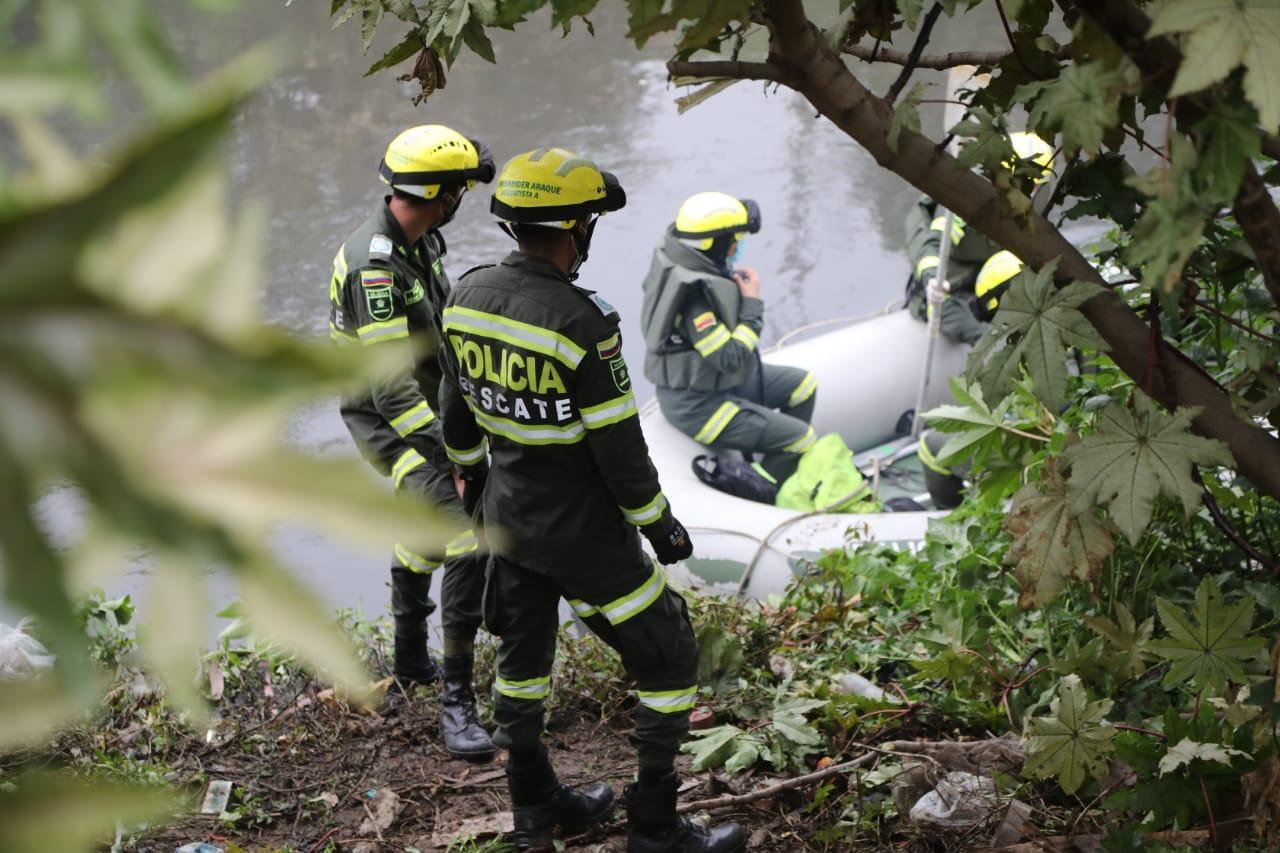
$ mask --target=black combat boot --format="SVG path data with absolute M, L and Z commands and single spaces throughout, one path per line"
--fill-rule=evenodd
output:
M 742 828 L 735 822 L 704 828 L 676 814 L 678 779 L 674 771 L 650 780 L 642 770 L 640 782 L 627 787 L 623 797 L 627 808 L 628 828 L 627 853 L 730 853 L 741 850 L 745 845 L 745 834 Z
M 582 789 L 569 788 L 558 780 L 543 748 L 539 745 L 535 750 L 521 751 L 513 750 L 506 766 L 513 811 L 516 847 L 518 851 L 548 851 L 553 849 L 553 832 L 558 825 L 566 836 L 581 833 L 591 826 L 607 819 L 613 811 L 614 792 L 607 783 L 595 783 Z
M 493 755 L 494 748 L 489 734 L 479 721 L 473 689 L 473 657 L 469 654 L 458 654 L 444 657 L 444 689 L 442 693 L 440 714 L 442 739 L 447 752 L 454 757 L 475 760 L 486 759 Z
M 399 568 L 392 568 L 392 610 L 395 628 L 393 672 L 401 686 L 407 690 L 418 684 L 433 685 L 441 679 L 440 668 L 428 650 L 426 620 L 434 608 L 429 595 L 431 576 Z

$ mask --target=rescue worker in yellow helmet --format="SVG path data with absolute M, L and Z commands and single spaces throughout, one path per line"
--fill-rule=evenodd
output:
M 493 754 L 492 742 L 478 720 L 473 689 L 473 642 L 480 624 L 485 565 L 456 490 L 438 426 L 440 314 L 451 286 L 441 261 L 447 249 L 440 228 L 453 218 L 466 192 L 478 181 L 490 182 L 496 170 L 487 146 L 440 124 L 408 128 L 390 142 L 378 171 L 391 192 L 343 244 L 335 257 L 329 289 L 331 339 L 342 347 L 398 347 L 404 358 L 400 370 L 341 400 L 341 415 L 361 454 L 382 474 L 391 477 L 397 494 L 434 505 L 456 520 L 460 533 L 446 548 L 418 544 L 410 530 L 394 549 L 391 569 L 395 651 L 393 671 L 402 685 L 436 683 L 442 674 L 428 651 L 427 618 L 436 609 L 429 592 L 433 574 L 443 567 L 441 588 L 444 659 L 441 726 L 445 749 L 457 757 L 483 758 Z
M 960 217 L 953 215 L 949 235 L 942 234 L 946 220 L 945 211 L 931 198 L 924 195 L 908 213 L 905 224 L 907 248 L 912 268 L 906 289 L 907 307 L 917 319 L 926 320 L 928 289 L 937 279 L 942 239 L 950 239 L 951 247 L 946 274 L 949 290 L 941 309 L 941 332 L 955 342 L 973 344 L 986 332 L 995 310 L 990 298 L 980 300 L 975 291 L 978 274 L 984 263 L 999 251 L 999 247 L 975 230 L 968 228 Z M 1031 161 L 1043 170 L 1036 182 L 1040 188 L 1034 193 L 1033 203 L 1042 207 L 1050 196 L 1047 185 L 1052 175 L 1054 149 L 1034 134 L 1022 132 L 1010 134 L 1010 142 L 1019 159 Z
M 933 430 L 926 430 L 920 437 L 918 457 L 923 465 L 927 489 L 935 506 L 940 509 L 952 509 L 959 506 L 963 499 L 964 477 L 968 471 L 968 465 L 947 466 L 940 463 L 938 456 L 950 435 Z M 982 266 L 975 279 L 974 292 L 977 307 L 988 321 L 994 315 L 1000 300 L 1012 281 L 1023 269 L 1024 265 L 1014 254 L 1005 249 L 993 254 Z
M 739 450 L 747 455 L 764 454 L 755 470 L 777 486 L 794 473 L 801 455 L 817 438 L 810 424 L 816 401 L 816 376 L 800 368 L 762 364 L 758 352 L 764 309 L 757 272 L 737 265 L 747 236 L 759 232 L 762 218 L 755 202 L 718 192 L 702 192 L 686 199 L 653 255 L 651 266 L 643 285 L 642 325 L 646 344 L 645 374 L 654 384 L 662 413 L 672 424 L 698 442 L 714 448 Z
M 705 829 L 677 816 L 674 760 L 697 694 L 697 646 L 684 601 L 666 582 L 664 572 L 642 551 L 638 534 L 644 534 L 664 565 L 686 558 L 693 552 L 687 531 L 674 517 L 649 457 L 625 361 L 618 313 L 596 293 L 575 285 L 600 215 L 622 209 L 626 196 L 615 178 L 586 158 L 561 148 L 542 148 L 513 157 L 499 174 L 490 209 L 519 246 L 498 264 L 475 269 L 461 278 L 445 309 L 441 414 L 447 451 L 464 483 L 464 503 L 481 506 L 485 530 L 496 529 L 483 608 L 487 627 L 501 638 L 494 689 L 495 743 L 509 749 L 507 770 L 518 850 L 551 850 L 556 827 L 568 835 L 609 817 L 615 795 L 604 782 L 576 790 L 561 784 L 540 742 L 556 647 L 559 602 L 563 597 L 591 630 L 618 652 L 639 697 L 631 739 L 638 752 L 639 778 L 626 792 L 629 852 L 739 850 L 744 836 L 736 824 Z

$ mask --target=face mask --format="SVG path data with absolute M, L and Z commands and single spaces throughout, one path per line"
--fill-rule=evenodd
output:
M 451 222 L 458 212 L 465 191 L 461 191 L 457 196 L 451 205 L 446 206 L 443 216 L 437 224 L 437 228 L 441 227 Z
M 746 238 L 741 238 L 736 241 L 734 249 L 726 259 L 726 265 L 731 268 L 735 267 L 741 259 L 742 255 L 743 245 Z

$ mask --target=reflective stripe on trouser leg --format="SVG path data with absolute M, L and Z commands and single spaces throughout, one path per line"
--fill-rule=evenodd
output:
M 735 401 L 725 401 L 716 410 L 693 437 L 695 441 L 704 444 L 711 444 L 717 439 L 741 408 Z
M 816 433 L 812 427 L 808 427 L 804 433 L 793 441 L 781 448 L 782 452 L 799 454 L 805 452 L 816 440 Z
M 791 408 L 799 405 L 813 395 L 817 388 L 817 380 L 815 376 L 812 372 L 807 372 L 802 380 L 791 393 L 787 402 L 787 407 Z
M 545 700 L 550 691 L 559 619 L 559 600 L 566 594 L 553 580 L 495 555 L 487 559 L 487 579 L 483 593 L 483 619 L 489 630 L 501 639 L 497 656 L 494 689 L 494 743 L 505 748 L 534 746 L 539 740 L 545 724 Z
M 618 652 L 629 676 L 635 681 L 638 706 L 634 714 L 635 726 L 629 738 L 637 749 L 641 768 L 669 769 L 688 728 L 688 717 L 697 700 L 697 645 L 682 596 L 667 586 L 662 575 L 647 559 L 637 554 L 633 564 L 624 569 L 632 591 L 621 596 L 606 592 L 588 578 L 584 584 L 595 588 L 578 591 L 571 584 L 570 590 L 593 600 L 565 595 L 574 611 L 596 635 Z
M 411 571 L 422 574 L 430 574 L 440 567 L 441 561 L 431 559 L 408 548 L 402 543 L 397 543 L 394 550 L 395 558 L 401 566 Z

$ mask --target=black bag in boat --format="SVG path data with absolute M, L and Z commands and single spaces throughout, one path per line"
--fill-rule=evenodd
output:
M 699 455 L 692 460 L 692 469 L 699 480 L 710 487 L 734 496 L 771 505 L 775 503 L 778 486 L 759 472 L 752 464 L 741 458 L 730 456 Z

